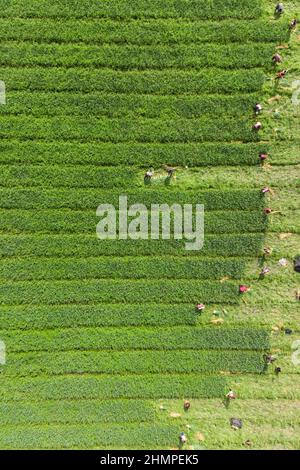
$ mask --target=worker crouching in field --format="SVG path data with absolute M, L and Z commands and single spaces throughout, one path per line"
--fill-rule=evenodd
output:
M 272 58 L 272 60 L 274 64 L 278 64 L 282 62 L 282 58 L 280 54 L 276 53 Z
M 277 80 L 283 79 L 286 76 L 287 72 L 287 70 L 283 70 L 277 73 L 275 79 L 276 77 L 276 81 Z
M 271 208 L 265 208 L 263 211 L 265 215 L 269 215 L 273 212 Z
M 251 289 L 247 286 L 245 285 L 240 285 L 239 287 L 239 291 L 241 294 L 246 293 Z
M 270 269 L 268 267 L 264 267 L 261 271 L 259 276 L 260 276 L 261 279 L 265 277 L 266 275 L 270 273 Z
M 184 410 L 187 411 L 189 410 L 190 406 L 190 401 L 186 400 L 184 402 Z
M 268 364 L 269 365 L 274 363 L 276 359 L 276 356 L 275 355 L 267 354 L 269 355 L 265 355 L 265 360 L 266 364 Z
M 205 308 L 205 305 L 202 303 L 198 303 L 195 308 L 196 308 L 196 311 L 201 313 Z
M 261 153 L 259 157 L 261 162 L 263 162 L 267 160 L 268 158 L 268 154 L 262 153 Z
M 283 3 L 278 3 L 275 8 L 275 13 L 276 15 L 280 15 L 284 13 L 284 7 Z
M 167 175 L 166 179 L 165 180 L 165 185 L 168 186 L 170 185 L 175 173 L 175 168 L 171 167 L 166 167 Z
M 225 407 L 228 408 L 231 401 L 231 400 L 235 400 L 237 397 L 236 393 L 232 390 L 230 389 L 228 393 L 225 396 Z
M 144 176 L 144 183 L 147 185 L 151 184 L 151 181 L 154 173 L 152 173 L 154 172 L 150 170 L 146 172 Z
M 254 108 L 255 114 L 259 114 L 262 110 L 262 105 L 258 103 L 259 104 L 256 104 Z
M 269 256 L 271 255 L 273 250 L 272 249 L 271 247 L 265 247 L 263 250 L 263 255 L 265 256 Z
M 294 260 L 294 271 L 298 273 L 300 273 L 300 256 L 296 256 Z
M 230 422 L 232 429 L 237 430 L 242 428 L 242 420 L 238 418 L 232 418 L 231 417 Z
M 179 436 L 179 447 L 182 447 L 187 441 L 187 437 L 184 432 L 181 432 Z
M 256 122 L 253 126 L 253 130 L 258 131 L 262 128 L 262 126 L 261 122 Z

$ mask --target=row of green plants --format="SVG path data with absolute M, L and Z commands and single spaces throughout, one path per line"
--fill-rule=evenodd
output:
M 45 116 L 70 115 L 74 116 L 78 115 L 116 118 L 127 117 L 168 118 L 198 118 L 205 115 L 216 115 L 238 116 L 253 115 L 254 105 L 259 102 L 258 93 L 226 95 L 204 95 L 196 96 L 184 95 L 180 96 L 138 95 L 103 94 L 99 93 L 95 94 L 53 93 L 47 93 L 33 92 L 28 97 L 28 92 L 11 92 L 6 106 L 0 106 L 0 115 L 27 114 L 39 117 Z
M 96 217 L 94 209 L 85 211 L 75 210 L 40 210 L 2 209 L 0 211 L 2 231 L 14 233 L 29 233 L 33 232 L 48 233 L 77 233 L 77 236 L 82 233 L 96 233 L 96 226 L 102 217 Z M 205 230 L 206 234 L 231 233 L 265 232 L 267 225 L 267 217 L 262 210 L 248 211 L 226 210 L 228 211 L 219 211 L 207 212 L 205 215 Z
M 265 76 L 262 69 L 244 70 L 228 70 L 213 68 L 197 71 L 191 70 L 187 71 L 177 70 L 119 71 L 108 69 L 91 69 L 83 68 L 27 67 L 15 68 L 0 67 L 0 78 L 5 81 L 8 92 L 15 90 L 38 91 L 63 91 L 92 92 L 150 94 L 198 94 L 210 93 L 227 94 L 241 92 L 252 92 L 261 90 L 265 80 Z
M 33 17 L 50 18 L 112 18 L 116 19 L 143 18 L 175 18 L 212 19 L 235 18 L 249 19 L 260 18 L 262 9 L 260 0 L 213 0 L 213 2 L 208 2 L 205 0 L 191 0 L 188 2 L 185 0 L 164 0 L 163 6 L 160 1 L 139 0 L 139 2 L 132 0 L 106 0 L 104 3 L 97 0 L 70 0 L 67 2 L 62 2 L 58 0 L 34 0 L 25 3 L 21 0 L 15 0 L 9 3 L 5 0 L 0 0 L 1 17 L 18 17 L 29 18 Z
M 169 280 L 133 280 L 89 279 L 91 280 L 67 281 L 2 282 L 0 286 L 0 293 L 1 305 L 8 304 L 46 304 L 103 302 L 122 303 L 142 302 L 153 303 L 183 303 L 187 302 L 196 303 L 200 298 L 202 302 L 227 303 L 238 303 L 238 285 L 231 283 L 222 283 L 215 281 Z
M 140 175 L 137 169 L 130 169 L 123 167 L 94 168 L 90 166 L 70 166 L 66 167 L 54 166 L 25 166 L 0 165 L 0 207 L 4 209 L 60 209 L 64 208 L 75 209 L 96 209 L 100 203 L 111 203 L 118 209 L 121 190 L 116 188 L 133 188 L 126 192 L 128 206 L 137 203 L 143 203 L 148 209 L 153 204 L 181 204 L 203 204 L 206 211 L 225 210 L 257 210 L 265 205 L 265 199 L 261 191 L 257 189 L 230 189 L 224 190 L 216 189 L 195 191 L 191 190 L 179 192 L 175 190 L 169 191 L 165 189 L 163 183 L 168 174 L 161 172 L 162 185 L 161 189 L 153 188 L 144 188 L 144 175 Z M 34 186 L 43 187 L 43 193 Z M 49 189 L 52 185 L 56 189 Z
M 17 330 L 1 330 L 1 337 L 10 353 L 15 352 L 45 351 L 52 352 L 56 351 L 91 350 L 126 350 L 130 349 L 143 350 L 177 350 L 194 349 L 198 353 L 200 349 L 231 350 L 264 350 L 268 348 L 269 344 L 268 332 L 262 328 L 248 327 L 214 327 L 210 325 L 199 328 L 188 326 L 160 327 L 155 328 L 147 327 L 133 327 L 117 328 L 111 327 L 71 328 L 23 331 Z M 179 279 L 176 283 L 180 286 L 181 282 Z M 180 370 L 184 370 L 183 364 Z M 162 361 L 164 356 L 162 353 Z
M 39 330 L 55 328 L 72 328 L 75 324 L 76 327 L 125 326 L 165 326 L 188 325 L 196 325 L 197 317 L 195 310 L 191 304 L 170 305 L 148 304 L 136 303 L 138 304 L 97 304 L 83 305 L 79 304 L 73 305 L 41 305 L 2 306 L 0 312 L 0 323 L 3 330 L 13 330 L 17 329 L 26 330 Z
M 124 142 L 159 142 L 163 143 L 174 142 L 206 142 L 235 141 L 252 142 L 259 141 L 259 134 L 252 129 L 253 119 L 249 118 L 244 119 L 224 118 L 214 119 L 210 117 L 202 117 L 198 119 L 155 119 L 139 118 L 134 120 L 126 118 L 116 119 L 90 117 L 88 121 L 85 117 L 76 117 L 66 116 L 42 118 L 21 115 L 17 116 L 0 116 L 0 138 L 16 138 L 29 140 L 42 139 L 50 141 L 63 140 L 73 140 L 84 142 L 96 141 L 117 143 Z
M 64 165 L 85 165 L 106 166 L 133 165 L 145 168 L 153 167 L 158 168 L 165 164 L 192 167 L 227 165 L 237 166 L 242 165 L 257 165 L 260 161 L 259 154 L 268 152 L 269 148 L 265 143 L 233 143 L 209 143 L 193 144 L 189 143 L 181 144 L 148 144 L 126 143 L 115 144 L 109 143 L 89 143 L 24 141 L 12 140 L 0 141 L 0 162 L 6 164 L 38 164 L 49 165 L 59 164 L 62 172 Z
M 10 378 L 1 373 L 0 384 L 0 396 L 2 402 L 17 402 L 27 400 L 32 396 L 38 402 L 49 400 L 76 400 L 91 399 L 134 398 L 150 399 L 187 397 L 194 398 L 218 398 L 223 397 L 226 390 L 226 379 L 221 376 L 206 376 L 202 374 L 163 374 L 144 374 L 140 375 L 134 374 L 119 375 L 101 374 L 90 375 L 86 374 L 79 376 L 78 374 L 53 377 L 40 376 L 35 378 Z
M 22 376 L 55 375 L 83 373 L 97 373 L 120 374 L 130 373 L 134 374 L 153 373 L 202 373 L 215 374 L 221 371 L 233 373 L 263 373 L 265 365 L 262 352 L 221 351 L 170 351 L 133 351 L 129 350 L 124 352 L 86 351 L 54 352 L 10 354 L 10 368 L 6 371 L 6 376 Z
M 0 167 L 1 174 L 0 179 L 1 186 L 9 188 L 22 186 L 20 190 L 16 189 L 20 197 L 19 203 L 16 207 L 23 207 L 31 190 L 26 194 L 26 186 L 32 188 L 37 186 L 45 188 L 54 187 L 58 188 L 62 187 L 67 188 L 62 191 L 58 190 L 57 195 L 53 194 L 50 199 L 57 200 L 58 208 L 65 199 L 65 207 L 78 207 L 86 208 L 97 207 L 99 200 L 94 190 L 87 189 L 84 194 L 79 195 L 77 190 L 73 190 L 73 195 L 71 188 L 101 188 L 99 192 L 103 194 L 103 189 L 116 188 L 128 188 L 129 185 L 136 186 L 139 182 L 138 170 L 133 167 L 100 167 L 96 168 L 92 166 L 69 166 L 61 167 L 58 165 L 38 165 L 34 166 L 30 165 L 4 165 Z M 49 198 L 48 201 L 41 205 L 37 201 L 32 201 L 35 206 L 49 208 L 52 207 Z M 2 189 L 5 198 L 11 199 L 13 192 Z M 37 194 L 40 194 L 39 199 L 47 197 L 46 194 L 36 190 Z M 143 182 L 143 176 L 140 177 L 142 184 Z M 108 192 L 105 197 L 110 198 Z M 19 199 L 16 193 L 15 200 Z M 31 205 L 28 199 L 27 204 Z
M 69 19 L 61 21 L 43 18 L 28 19 L 14 18 L 12 23 L 11 19 L 0 18 L 0 39 L 3 41 L 7 40 L 63 43 L 77 43 L 82 42 L 90 44 L 105 44 L 109 43 L 124 44 L 157 45 L 161 44 L 218 43 L 218 44 L 236 42 L 242 44 L 248 42 L 273 42 L 277 44 L 288 42 L 289 32 L 287 26 L 281 23 L 272 23 L 262 20 L 249 21 L 245 20 L 225 20 L 221 22 L 211 21 L 198 21 L 184 22 L 173 19 L 158 20 L 154 22 L 148 19 L 137 19 L 125 21 L 106 20 L 102 21 L 90 19 L 75 20 Z
M 74 66 L 103 67 L 124 70 L 136 69 L 140 70 L 151 69 L 179 68 L 184 69 L 190 67 L 194 69 L 206 67 L 218 67 L 227 69 L 261 67 L 265 67 L 272 64 L 271 60 L 274 53 L 274 45 L 269 43 L 258 43 L 221 45 L 217 44 L 201 45 L 160 45 L 150 46 L 128 45 L 124 46 L 118 45 L 95 45 L 35 44 L 9 42 L 0 44 L 0 66 L 38 66 L 55 67 L 59 66 L 70 67 Z
M 24 450 L 49 449 L 94 449 L 104 449 L 119 448 L 132 449 L 140 448 L 147 449 L 155 447 L 161 449 L 170 446 L 170 443 L 178 444 L 178 438 L 180 430 L 180 425 L 173 424 L 169 425 L 148 423 L 134 424 L 135 423 L 115 424 L 111 423 L 100 426 L 98 422 L 97 424 L 75 424 L 65 425 L 57 424 L 38 426 L 27 426 L 29 425 L 17 426 L 14 425 L 2 427 L 0 431 L 0 444 L 2 450 L 9 449 Z
M 178 256 L 222 256 L 238 256 L 253 257 L 261 254 L 261 249 L 264 238 L 264 233 L 234 234 L 222 234 L 216 235 L 206 234 L 203 247 L 200 253 L 196 252 L 188 252 L 184 250 L 184 242 L 179 240 L 152 240 L 150 244 L 147 240 L 132 240 L 120 241 L 117 243 L 113 240 L 103 240 L 99 243 L 95 243 L 95 236 L 84 234 L 56 234 L 17 234 L 19 235 L 1 233 L 0 236 L 0 257 L 7 257 L 24 256 L 47 257 L 62 256 L 69 257 L 78 256 L 76 257 L 105 256 L 163 256 L 167 255 Z
M 35 402 L 31 397 L 27 397 L 31 400 L 18 404 L 2 402 L 0 408 L 1 421 L 3 425 L 20 425 L 25 424 L 29 425 L 46 424 L 73 424 L 77 423 L 84 424 L 92 423 L 145 422 L 153 422 L 156 415 L 153 403 L 145 400 L 118 400 L 62 401 L 44 401 L 43 403 Z
M 29 258 L 13 259 L 0 261 L 0 278 L 8 280 L 60 280 L 97 278 L 102 279 L 106 278 L 115 279 L 220 279 L 226 276 L 235 279 L 241 278 L 247 259 L 241 258 L 223 259 L 218 258 L 213 259 L 200 257 L 185 258 L 171 257 L 140 257 L 136 256 L 123 258 L 106 256 L 90 258 L 41 258 L 35 259 Z

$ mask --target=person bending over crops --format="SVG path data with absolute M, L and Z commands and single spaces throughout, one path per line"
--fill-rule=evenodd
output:
M 236 394 L 233 390 L 231 390 L 226 394 L 226 398 L 229 400 L 231 400 L 236 399 L 237 395 Z
M 276 356 L 274 355 L 269 354 L 265 356 L 265 360 L 267 364 L 273 364 L 275 362 L 276 358 Z
M 262 111 L 262 105 L 259 103 L 257 103 L 254 108 L 255 113 L 258 114 Z
M 284 13 L 284 8 L 283 3 L 278 3 L 275 8 L 275 13 L 278 15 L 280 15 Z
M 278 72 L 276 76 L 276 80 L 277 78 L 278 80 L 284 78 L 286 76 L 287 72 L 287 70 L 283 70 L 279 72 Z
M 189 410 L 190 406 L 190 401 L 186 400 L 184 402 L 184 409 L 185 411 Z
M 273 55 L 272 60 L 276 65 L 276 63 L 280 63 L 282 62 L 282 58 L 280 54 L 277 53 Z
M 151 180 L 153 176 L 153 172 L 149 170 L 149 171 L 146 172 L 144 176 L 144 183 L 146 184 L 150 184 L 151 182 Z

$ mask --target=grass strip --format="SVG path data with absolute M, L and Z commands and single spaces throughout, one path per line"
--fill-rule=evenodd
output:
M 228 45 L 211 44 L 195 45 L 161 45 L 149 46 L 127 45 L 101 45 L 49 44 L 31 44 L 19 42 L 2 43 L 0 47 L 0 65 L 15 67 L 25 66 L 68 67 L 106 67 L 121 70 L 138 69 L 136 70 L 174 68 L 184 69 L 190 67 L 194 69 L 205 67 L 215 67 L 227 69 L 261 67 L 266 67 L 272 64 L 271 60 L 275 49 L 273 44 L 257 43 L 241 44 L 235 43 Z
M 138 202 L 144 204 L 147 208 L 151 208 L 151 204 L 203 204 L 206 211 L 217 210 L 244 210 L 257 210 L 264 207 L 265 200 L 261 192 L 256 189 L 224 190 L 214 189 L 199 191 L 178 191 L 176 187 L 167 189 L 145 188 L 144 183 L 144 178 L 138 178 L 138 171 L 119 168 L 111 168 L 75 167 L 19 166 L 0 166 L 0 184 L 5 187 L 0 188 L 0 207 L 6 209 L 61 209 L 66 208 L 79 210 L 94 209 L 102 202 L 112 204 L 117 208 L 119 204 L 120 188 L 132 188 L 126 191 L 128 206 Z M 42 191 L 34 186 L 43 187 Z M 46 189 L 55 186 L 59 186 L 54 189 Z M 134 185 L 138 188 L 133 190 Z
M 0 261 L 0 278 L 7 280 L 62 280 L 98 278 L 124 279 L 219 279 L 227 276 L 234 279 L 242 277 L 247 259 L 242 258 L 222 259 L 197 258 L 157 257 L 111 257 L 106 256 L 102 258 L 83 258 L 79 259 L 61 258 L 41 258 L 35 259 L 29 258 L 6 260 Z
M 200 298 L 202 302 L 227 303 L 238 303 L 238 285 L 210 281 L 174 280 L 136 280 L 126 281 L 102 279 L 96 280 L 69 281 L 12 282 L 3 282 L 0 286 L 0 304 L 7 304 L 58 304 L 99 302 L 112 303 L 136 303 L 142 300 L 146 303 L 186 303 L 190 302 L 195 304 Z
M 70 0 L 62 2 L 58 0 L 32 0 L 25 4 L 20 0 L 14 0 L 8 4 L 6 0 L 1 0 L 0 4 L 1 12 L 1 17 L 6 18 L 14 17 L 33 18 L 37 17 L 46 18 L 112 18 L 120 19 L 137 18 L 176 18 L 211 19 L 236 18 L 251 19 L 260 17 L 261 13 L 261 0 L 213 0 L 211 3 L 204 0 L 165 0 L 162 6 L 160 1 L 156 0 L 150 3 L 146 0 L 139 0 L 138 4 L 135 0 L 108 0 L 100 3 L 96 0 Z
M 203 326 L 199 327 L 187 326 L 179 326 L 175 327 L 151 328 L 140 327 L 116 328 L 83 328 L 59 329 L 40 331 L 17 331 L 1 330 L 1 339 L 5 342 L 8 353 L 17 352 L 44 351 L 52 352 L 56 351 L 87 350 L 125 350 L 129 349 L 144 350 L 178 350 L 193 349 L 197 351 L 201 349 L 229 350 L 266 350 L 269 346 L 269 335 L 265 329 L 252 327 L 248 328 L 239 327 L 234 328 Z M 180 286 L 180 280 L 176 283 Z
M 133 305 L 106 304 L 90 305 L 62 305 L 56 306 L 42 305 L 2 306 L 0 313 L 0 321 L 2 329 L 20 329 L 24 330 L 37 329 L 66 328 L 72 328 L 75 324 L 79 327 L 120 326 L 165 326 L 188 325 L 195 325 L 197 317 L 194 308 L 190 304 L 170 305 L 148 304 L 142 304 L 138 303 Z
M 106 116 L 111 118 L 134 117 L 161 118 L 198 118 L 204 115 L 216 115 L 239 116 L 252 115 L 255 104 L 259 102 L 259 93 L 224 95 L 179 96 L 139 95 L 126 95 L 94 93 L 90 94 L 79 94 L 64 92 L 59 93 L 55 92 L 49 93 L 34 92 L 29 95 L 26 91 L 17 92 L 12 91 L 9 95 L 6 105 L 0 107 L 0 115 L 11 115 L 24 114 L 33 115 L 37 117 L 66 115 L 77 116 Z
M 226 141 L 230 142 L 235 141 L 252 142 L 259 141 L 259 134 L 253 130 L 250 119 L 235 120 L 231 118 L 215 119 L 205 117 L 193 120 L 189 119 L 175 119 L 171 120 L 157 119 L 112 119 L 91 117 L 87 120 L 82 117 L 73 117 L 69 116 L 46 118 L 37 118 L 30 116 L 0 116 L 0 138 L 16 138 L 28 140 L 41 139 L 50 141 L 63 140 L 74 140 L 84 142 L 96 141 L 117 143 L 124 142 L 185 142 Z
M 103 351 L 82 352 L 76 351 L 55 353 L 51 352 L 43 353 L 24 353 L 18 354 L 10 353 L 8 366 L 5 371 L 5 376 L 20 376 L 54 375 L 84 373 L 99 373 L 118 374 L 132 373 L 136 374 L 151 373 L 203 373 L 213 374 L 222 371 L 234 373 L 262 373 L 265 369 L 265 361 L 261 352 L 219 351 L 184 351 L 129 351 L 119 352 L 111 351 L 107 352 Z M 116 421 L 132 421 L 131 407 L 127 412 L 125 407 L 120 416 L 115 418 Z M 135 421 L 138 416 L 134 415 Z M 47 415 L 42 418 L 47 419 Z M 81 415 L 84 416 L 84 410 Z
M 93 256 L 142 256 L 158 255 L 163 256 L 167 255 L 178 256 L 198 256 L 199 252 L 188 252 L 184 250 L 184 241 L 170 240 L 167 243 L 163 240 L 153 240 L 150 244 L 148 240 L 128 240 L 115 242 L 114 240 L 104 240 L 96 244 L 94 235 L 76 234 L 58 234 L 44 235 L 40 234 L 34 235 L 22 234 L 18 235 L 12 234 L 6 235 L 0 234 L 0 257 L 31 256 L 33 255 L 37 257 L 70 256 L 86 257 Z M 227 235 L 220 234 L 214 235 L 208 234 L 205 236 L 204 245 L 201 251 L 201 256 L 257 256 L 261 253 L 261 249 L 264 239 L 264 234 L 247 234 Z
M 95 210 L 86 211 L 74 210 L 26 210 L 26 211 L 11 209 L 7 210 L 0 210 L 2 232 L 23 233 L 29 232 L 50 233 L 85 233 L 96 234 L 96 226 L 100 219 L 95 216 Z M 205 216 L 205 230 L 206 234 L 211 233 L 217 234 L 228 233 L 253 233 L 266 231 L 267 225 L 267 217 L 261 210 L 257 211 L 231 211 L 221 211 L 207 212 Z M 166 243 L 171 242 L 167 239 Z
M 155 22 L 144 19 L 127 20 L 123 22 L 112 20 L 99 21 L 83 19 L 79 20 L 65 19 L 61 21 L 43 18 L 25 19 L 15 17 L 14 20 L 0 18 L 0 37 L 1 41 L 10 40 L 23 41 L 67 43 L 82 42 L 90 44 L 105 44 L 109 43 L 122 44 L 157 45 L 161 44 L 196 43 L 210 43 L 227 44 L 231 42 L 243 43 L 248 42 L 272 42 L 279 44 L 289 41 L 289 32 L 286 24 L 259 20 L 248 21 L 242 20 L 237 21 L 230 19 L 221 22 L 211 21 L 178 21 L 177 19 L 157 20 Z
M 67 142 L 53 143 L 10 140 L 11 141 L 0 141 L 0 160 L 1 164 L 59 164 L 62 172 L 64 165 L 78 164 L 83 165 L 108 166 L 133 165 L 145 168 L 151 166 L 157 168 L 164 164 L 195 167 L 204 166 L 229 165 L 257 165 L 259 161 L 259 154 L 268 152 L 268 146 L 263 143 L 233 144 L 229 143 L 173 144 L 149 144 L 123 143 L 119 144 L 105 143 L 77 143 Z
M 6 84 L 8 96 L 10 91 L 16 90 L 35 91 L 74 91 L 87 93 L 92 92 L 150 94 L 156 94 L 160 95 L 185 93 L 189 94 L 226 93 L 251 92 L 261 90 L 265 80 L 264 72 L 260 69 L 246 70 L 227 71 L 214 68 L 197 71 L 166 70 L 162 71 L 115 71 L 110 69 L 96 70 L 84 68 L 53 68 L 36 67 L 18 68 L 0 67 L 0 75 Z
M 4 426 L 0 432 L 0 445 L 2 449 L 44 449 L 67 449 L 74 448 L 97 449 L 122 447 L 126 449 L 131 447 L 148 449 L 153 446 L 157 448 L 166 447 L 177 444 L 180 429 L 179 425 L 139 424 L 111 424 L 99 427 L 99 423 L 95 424 L 61 425 L 28 426 Z
M 124 375 L 114 376 L 102 374 L 93 376 L 85 375 L 80 376 L 74 375 L 69 375 L 58 377 L 21 378 L 17 379 L 1 376 L 0 398 L 5 402 L 26 400 L 34 396 L 36 401 L 53 400 L 103 399 L 118 398 L 138 398 L 147 399 L 168 398 L 197 397 L 218 398 L 223 397 L 226 389 L 226 381 L 224 377 L 218 376 L 208 376 L 196 374 L 162 374 Z
M 77 402 L 73 401 L 46 401 L 43 403 L 37 403 L 30 401 L 20 403 L 16 408 L 15 404 L 2 402 L 0 406 L 0 414 L 3 425 L 29 425 L 27 426 L 42 424 L 70 424 L 107 423 L 122 422 L 126 423 L 131 422 L 153 422 L 156 414 L 152 403 L 144 400 L 114 400 L 110 401 L 104 400 L 94 400 L 90 401 L 81 401 Z

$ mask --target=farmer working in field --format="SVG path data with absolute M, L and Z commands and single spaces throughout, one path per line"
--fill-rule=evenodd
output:
M 284 13 L 284 7 L 282 3 L 278 3 L 275 8 L 275 13 L 278 15 L 280 15 Z
M 275 64 L 280 63 L 282 62 L 282 58 L 280 54 L 276 53 L 272 58 L 272 60 Z
M 276 79 L 280 79 L 284 78 L 287 72 L 287 70 L 283 70 L 279 72 L 278 72 L 276 76 Z

